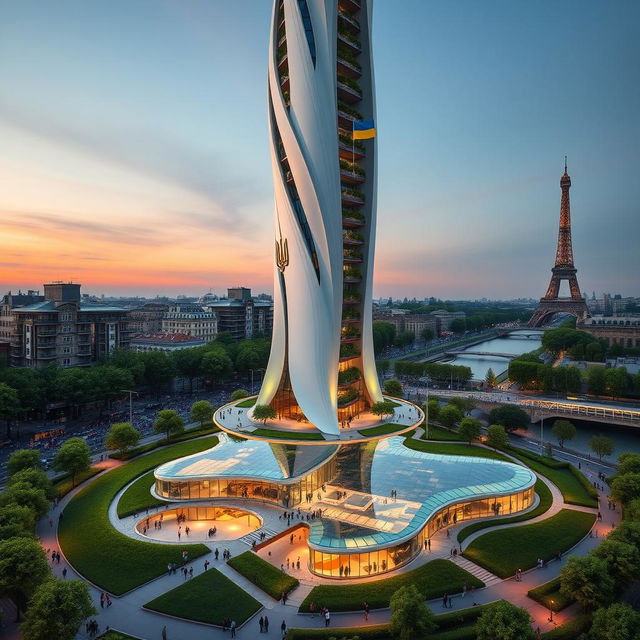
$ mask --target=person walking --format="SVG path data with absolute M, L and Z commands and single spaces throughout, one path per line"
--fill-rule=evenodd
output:
M 264 620 L 262 616 L 261 616 L 259 620 L 259 623 L 260 633 L 263 633 L 264 631 Z
M 265 615 L 264 618 L 264 627 L 265 633 L 268 633 L 269 625 L 269 621 L 267 615 Z
M 162 640 L 167 640 L 167 629 L 165 624 L 162 629 L 162 635 L 161 633 Z
M 364 610 L 364 613 L 365 621 L 367 621 L 369 616 L 369 606 L 368 602 L 365 601 L 363 606 Z
M 234 638 L 236 635 L 236 624 L 235 620 L 232 620 L 230 624 L 231 638 Z
M 281 630 L 282 638 L 285 638 L 287 633 L 287 626 L 285 621 L 284 618 L 281 624 Z
M 325 627 L 328 627 L 330 624 L 330 613 L 328 609 L 325 609 L 325 615 L 324 613 L 325 623 Z

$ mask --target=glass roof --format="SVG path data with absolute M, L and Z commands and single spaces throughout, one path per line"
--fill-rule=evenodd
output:
M 312 522 L 309 540 L 313 546 L 335 550 L 362 549 L 389 545 L 415 535 L 435 512 L 448 504 L 490 496 L 508 495 L 535 485 L 535 475 L 528 469 L 519 465 L 486 458 L 433 454 L 413 450 L 404 446 L 402 437 L 393 437 L 364 445 L 343 446 L 337 454 L 338 474 L 323 496 L 323 519 Z M 346 491 L 346 499 L 336 491 Z M 396 498 L 391 498 L 392 490 L 396 492 Z
M 270 481 L 287 481 L 303 475 L 332 457 L 338 449 L 338 445 L 318 446 L 308 446 L 275 444 L 263 441 L 232 438 L 223 433 L 219 433 L 219 444 L 208 450 L 163 464 L 156 469 L 155 476 L 165 480 L 183 480 L 213 477 L 236 477 L 260 479 Z

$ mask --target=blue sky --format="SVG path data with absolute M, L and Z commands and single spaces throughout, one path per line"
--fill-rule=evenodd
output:
M 34 287 L 49 279 L 76 279 L 90 292 L 195 293 L 241 284 L 271 291 L 272 186 L 266 123 L 266 54 L 271 4 L 269 0 L 94 1 L 64 0 L 55 3 L 21 0 L 0 8 L 0 176 L 1 288 Z M 538 296 L 545 292 L 555 252 L 563 155 L 569 155 L 574 251 L 582 290 L 640 295 L 640 180 L 636 177 L 640 145 L 639 2 L 443 2 L 376 0 L 374 28 L 380 171 L 375 295 L 460 298 Z

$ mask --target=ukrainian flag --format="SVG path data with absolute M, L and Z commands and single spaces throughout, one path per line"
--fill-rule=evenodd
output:
M 376 132 L 375 125 L 373 120 L 361 121 L 353 121 L 353 139 L 358 140 L 374 138 L 376 136 Z

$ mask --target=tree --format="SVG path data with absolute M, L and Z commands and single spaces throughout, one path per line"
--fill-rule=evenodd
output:
M 10 503 L 0 507 L 0 541 L 12 537 L 33 537 L 35 528 L 35 514 L 33 510 L 27 506 L 20 505 L 15 503 Z
M 636 577 L 640 568 L 640 552 L 634 545 L 616 540 L 606 539 L 591 552 L 594 557 L 599 558 L 605 561 L 609 575 L 613 578 L 616 588 L 620 593 Z
M 627 604 L 619 603 L 615 603 L 606 607 L 602 607 L 595 611 L 591 628 L 588 637 L 591 640 L 630 640 L 633 638 L 637 639 L 640 632 L 640 614 Z
M 428 415 L 430 421 L 437 421 L 439 417 L 440 411 L 441 409 L 439 401 L 436 399 L 430 399 L 428 403 Z
M 626 473 L 628 474 L 618 476 L 611 482 L 611 496 L 613 500 L 619 502 L 624 505 L 626 505 L 633 500 L 640 497 L 640 473 Z
M 472 410 L 475 406 L 473 399 L 457 396 L 449 399 L 448 404 L 456 407 L 464 414 L 467 412 Z
M 58 450 L 55 455 L 53 463 L 53 468 L 58 471 L 62 471 L 68 473 L 72 476 L 72 486 L 75 486 L 75 481 L 77 474 L 89 469 L 91 458 L 91 451 L 84 439 L 77 437 L 73 437 L 64 442 Z
M 402 397 L 403 393 L 403 389 L 401 383 L 396 379 L 391 379 L 384 382 L 384 389 L 385 393 L 395 397 Z
M 504 448 L 508 446 L 508 435 L 503 425 L 493 424 L 487 428 L 487 444 L 495 449 Z
M 570 556 L 565 566 L 560 570 L 560 590 L 562 594 L 577 600 L 585 610 L 594 609 L 600 605 L 608 604 L 613 600 L 614 586 L 613 578 L 607 572 L 607 565 L 605 561 L 592 555 L 582 557 Z
M 628 543 L 640 548 L 640 522 L 625 520 L 620 523 L 618 527 L 611 532 L 608 537 L 609 540 L 615 540 Z
M 87 398 L 93 400 L 106 402 L 107 407 L 111 407 L 112 401 L 123 396 L 123 390 L 132 389 L 135 384 L 134 375 L 127 369 L 123 369 L 110 365 L 102 365 L 91 369 L 87 378 Z
M 400 588 L 394 592 L 390 599 L 391 616 L 389 628 L 392 635 L 400 640 L 422 640 L 437 628 L 433 619 L 433 615 L 425 603 L 423 598 L 414 584 Z
M 13 538 L 6 540 L 0 541 L 0 596 L 12 598 L 17 608 L 17 620 L 20 620 L 20 612 L 24 610 L 29 599 L 38 587 L 49 575 L 49 567 L 43 548 L 37 540 L 25 538 Z
M 75 367 L 60 370 L 55 378 L 54 387 L 54 392 L 57 398 L 67 403 L 71 408 L 74 416 L 78 415 L 80 406 L 89 400 L 90 376 L 88 369 Z
M 229 356 L 224 348 L 220 346 L 216 346 L 206 351 L 202 359 L 202 371 L 207 377 L 213 380 L 219 380 L 229 375 L 233 369 L 233 364 Z
M 257 420 L 261 420 L 266 425 L 267 420 L 276 418 L 276 411 L 269 405 L 255 405 L 252 412 L 252 417 Z
M 439 420 L 441 424 L 447 428 L 451 429 L 455 427 L 463 418 L 463 412 L 455 406 L 450 404 L 443 407 L 440 411 Z
M 468 441 L 470 445 L 475 440 L 479 439 L 481 434 L 481 425 L 480 421 L 474 418 L 466 417 L 461 420 L 458 431 L 461 437 Z
M 205 351 L 201 348 L 190 348 L 188 349 L 182 349 L 174 352 L 173 357 L 177 374 L 189 380 L 190 391 L 193 391 L 193 379 L 202 374 L 202 359 Z
M 370 410 L 372 414 L 380 417 L 389 416 L 393 414 L 395 409 L 394 403 L 388 400 L 385 400 L 376 402 L 372 405 Z
M 158 412 L 156 419 L 153 424 L 154 433 L 165 433 L 167 439 L 184 431 L 184 421 L 176 410 L 166 409 Z
M 52 638 L 59 640 L 74 640 L 82 622 L 90 616 L 96 613 L 87 584 L 79 580 L 66 581 L 51 577 L 36 588 L 26 613 L 25 621 L 21 626 L 22 637 L 26 640 L 48 640 Z
M 209 401 L 201 400 L 202 401 L 197 401 L 192 404 L 190 412 L 190 417 L 192 421 L 199 422 L 201 427 L 202 427 L 206 421 L 208 423 L 212 421 L 213 411 L 213 406 Z
M 389 371 L 391 366 L 389 361 L 387 360 L 378 360 L 376 363 L 378 369 L 380 373 L 384 375 L 385 373 Z
M 400 347 L 405 347 L 411 345 L 415 340 L 415 336 L 414 332 L 410 331 L 403 331 L 398 333 L 395 339 L 395 344 Z
M 569 420 L 555 420 L 551 430 L 556 437 L 561 448 L 565 441 L 573 439 L 576 434 L 576 428 Z
M 395 342 L 396 328 L 393 323 L 381 321 L 375 321 L 372 326 L 372 330 L 374 347 L 374 351 L 377 355 Z
M 612 455 L 614 448 L 614 443 L 612 439 L 601 435 L 594 435 L 590 440 L 589 444 L 592 451 L 598 455 L 601 462 L 603 457 Z
M 42 518 L 48 512 L 50 505 L 49 499 L 43 490 L 34 487 L 24 482 L 18 482 L 8 487 L 6 491 L 0 495 L 0 506 L 17 505 L 29 508 L 34 514 L 36 519 Z
M 589 393 L 597 395 L 603 395 L 606 390 L 606 369 L 602 366 L 591 366 L 587 368 L 587 373 L 588 389 Z
M 614 398 L 625 395 L 629 388 L 629 375 L 625 367 L 621 367 L 615 368 L 606 369 L 605 372 L 606 389 Z
M 425 327 L 420 333 L 421 338 L 428 342 L 428 341 L 432 340 L 435 336 L 433 329 L 429 327 Z
M 23 469 L 34 468 L 40 469 L 42 465 L 41 464 L 40 452 L 35 449 L 19 449 L 11 454 L 7 463 L 7 469 L 10 475 L 12 475 Z
M 231 394 L 230 399 L 232 401 L 236 401 L 249 396 L 248 391 L 245 389 L 235 389 Z
M 466 329 L 466 324 L 465 319 L 461 318 L 455 318 L 451 323 L 450 327 L 450 331 L 454 333 L 459 334 L 463 333 Z
M 477 620 L 475 628 L 477 640 L 529 640 L 533 638 L 533 633 L 531 627 L 531 617 L 527 611 L 504 600 L 500 600 L 489 606 Z
M 143 381 L 145 370 L 145 366 L 138 352 L 129 349 L 117 348 L 110 354 L 108 361 L 109 364 L 121 369 L 126 369 L 130 371 L 134 378 L 135 384 L 139 384 Z
M 6 422 L 6 436 L 9 440 L 11 437 L 10 424 L 10 419 L 15 416 L 18 412 L 20 405 L 17 390 L 2 382 L 0 382 L 0 415 Z
M 494 388 L 496 386 L 497 382 L 497 378 L 492 368 L 489 368 L 486 374 L 485 378 L 485 382 L 486 386 L 490 388 Z
M 625 452 L 618 456 L 618 475 L 624 475 L 628 473 L 640 473 L 640 454 L 631 452 Z
M 493 409 L 489 414 L 489 422 L 492 424 L 501 424 L 508 432 L 519 428 L 525 428 L 529 425 L 530 419 L 526 411 L 515 405 L 511 405 L 507 404 Z
M 175 366 L 173 361 L 164 351 L 149 351 L 140 354 L 140 358 L 144 366 L 144 383 L 151 387 L 161 387 L 165 385 L 172 379 L 175 374 Z
M 634 498 L 629 502 L 625 505 L 624 514 L 624 518 L 629 521 L 640 522 L 640 498 Z
M 113 423 L 105 437 L 105 447 L 109 450 L 117 449 L 124 456 L 128 449 L 137 445 L 140 439 L 140 433 L 130 422 Z
M 42 491 L 48 499 L 52 499 L 54 496 L 54 492 L 51 481 L 44 471 L 38 468 L 27 468 L 19 471 L 12 475 L 9 480 L 8 485 L 12 486 L 19 483 L 23 483 Z
M 585 348 L 585 357 L 587 361 L 594 362 L 601 362 L 603 359 L 603 349 L 599 342 L 595 341 L 587 344 Z

